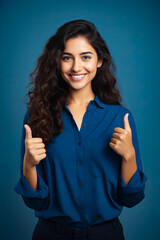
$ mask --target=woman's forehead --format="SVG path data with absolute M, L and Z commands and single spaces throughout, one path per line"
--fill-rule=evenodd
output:
M 68 39 L 65 44 L 65 47 L 64 52 L 68 52 L 72 53 L 71 51 L 82 53 L 83 52 L 90 52 L 95 53 L 95 51 L 91 44 L 89 42 L 87 38 L 83 36 L 79 36 L 77 37 Z

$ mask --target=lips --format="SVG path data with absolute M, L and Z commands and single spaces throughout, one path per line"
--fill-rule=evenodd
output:
M 87 74 L 69 74 L 69 76 L 70 76 L 72 80 L 82 80 L 85 76 Z

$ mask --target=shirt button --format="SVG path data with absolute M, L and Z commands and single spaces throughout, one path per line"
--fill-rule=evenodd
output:
M 82 165 L 81 161 L 79 161 L 78 164 L 79 166 Z
M 78 145 L 82 144 L 80 143 L 82 142 L 78 142 Z
M 84 184 L 80 183 L 79 186 L 82 187 L 83 185 Z
M 86 124 L 82 125 L 85 127 L 86 127 Z

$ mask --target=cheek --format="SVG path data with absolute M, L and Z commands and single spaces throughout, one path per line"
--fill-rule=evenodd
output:
M 96 72 L 97 70 L 97 66 L 95 62 L 91 62 L 87 64 L 86 68 L 91 72 Z
M 63 74 L 64 73 L 68 70 L 68 65 L 67 65 L 63 63 L 61 63 L 60 66 L 60 70 Z

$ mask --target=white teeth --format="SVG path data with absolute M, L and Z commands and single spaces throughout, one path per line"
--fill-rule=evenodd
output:
M 71 75 L 71 77 L 77 78 L 81 78 L 85 76 L 85 74 L 83 75 L 77 75 L 79 76 L 75 75 Z

